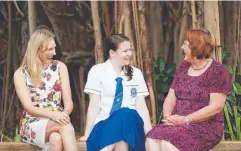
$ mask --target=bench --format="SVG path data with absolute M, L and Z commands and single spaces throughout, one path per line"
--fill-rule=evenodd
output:
M 40 148 L 37 147 L 29 144 L 24 143 L 6 142 L 0 142 L 0 151 L 41 151 Z M 241 151 L 241 141 L 222 141 L 212 149 L 208 151 Z M 78 151 L 87 151 L 86 148 L 86 146 L 84 142 L 77 142 Z
M 19 143 L 11 142 L 0 142 L 0 151 L 40 151 L 42 150 L 38 147 L 33 145 L 27 144 L 23 142 Z M 86 149 L 86 145 L 85 142 L 79 142 L 77 143 L 78 151 L 87 151 Z

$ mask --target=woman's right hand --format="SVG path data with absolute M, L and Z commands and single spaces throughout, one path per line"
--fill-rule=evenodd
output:
M 86 142 L 88 138 L 88 136 L 83 136 L 81 137 L 80 137 L 78 141 L 82 142 Z
M 64 126 L 65 125 L 70 124 L 70 119 L 69 115 L 65 112 L 54 112 L 50 115 L 50 119 Z

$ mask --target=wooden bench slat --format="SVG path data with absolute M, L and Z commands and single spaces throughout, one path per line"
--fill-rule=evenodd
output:
M 21 142 L 22 143 L 8 142 L 0 142 L 0 151 L 41 151 L 41 149 L 39 147 L 29 144 Z M 78 151 L 86 151 L 86 143 L 84 142 L 77 142 L 77 145 Z
M 32 145 L 24 143 L 6 142 L 0 142 L 0 151 L 41 151 L 41 149 L 39 147 Z M 241 151 L 241 141 L 222 141 L 212 149 L 208 151 Z M 84 142 L 77 142 L 77 145 L 78 151 L 87 151 L 86 147 L 86 143 Z
M 216 145 L 213 149 L 209 150 L 210 151 L 241 151 L 241 141 L 221 141 L 220 143 Z

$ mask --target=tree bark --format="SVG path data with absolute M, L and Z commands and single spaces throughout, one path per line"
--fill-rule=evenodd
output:
M 176 47 L 177 45 L 177 49 L 174 54 L 174 62 L 177 64 L 181 63 L 181 62 L 184 58 L 184 54 L 183 56 L 181 49 L 180 51 L 176 51 L 182 48 L 181 47 L 184 41 L 184 36 L 186 29 L 187 31 L 188 25 L 188 21 L 187 23 L 188 15 L 188 6 L 187 1 L 183 1 L 182 12 L 181 24 L 180 29 L 179 38 L 177 39 L 178 41 Z
M 153 87 L 153 83 L 152 79 L 153 73 L 152 64 L 150 54 L 150 47 L 148 44 L 148 39 L 149 35 L 148 34 L 145 13 L 145 8 L 144 1 L 138 1 L 138 6 L 140 29 L 140 34 L 143 57 L 144 67 L 146 77 L 147 85 L 149 90 L 151 103 L 151 107 L 152 123 L 154 125 L 156 125 L 156 114 L 155 97 Z
M 104 30 L 105 28 L 105 33 L 106 37 L 109 37 L 111 33 L 111 21 L 110 14 L 109 10 L 108 3 L 107 1 L 101 1 L 102 9 L 103 10 L 104 22 L 105 27 Z
M 219 16 L 218 3 L 217 1 L 204 1 L 204 25 L 206 29 L 210 31 L 213 37 L 213 41 L 215 42 L 216 49 L 213 53 L 213 58 L 217 60 L 217 61 L 221 63 L 222 62 L 221 55 L 220 38 L 219 20 Z
M 131 7 L 131 2 L 125 1 L 123 2 L 124 8 L 123 7 L 124 11 L 124 17 L 125 15 L 124 19 L 125 17 L 124 26 L 124 35 L 125 35 L 129 38 L 131 45 L 132 53 L 133 51 L 131 65 L 136 66 L 137 66 L 136 54 L 137 54 L 135 46 L 135 40 L 134 38 L 132 29 L 133 29 L 131 25 L 131 10 L 130 5 Z
M 237 11 L 238 13 L 238 3 L 237 1 L 233 1 L 232 14 L 232 54 L 233 58 L 232 59 L 232 63 L 235 63 L 237 53 L 236 52 L 237 48 L 238 50 L 237 45 L 237 28 L 240 26 L 237 26 L 238 18 L 237 13 L 238 15 Z
M 99 12 L 98 5 L 98 1 L 91 1 L 91 7 L 93 22 L 94 31 L 95 35 L 95 57 L 96 63 L 100 63 L 104 62 L 103 48 L 102 37 L 100 23 Z
M 191 3 L 192 17 L 192 23 L 193 29 L 199 28 L 200 27 L 197 21 L 196 13 L 195 2 L 196 1 L 192 0 Z
M 29 21 L 29 30 L 30 36 L 35 32 L 37 24 L 36 21 L 36 10 L 35 12 L 36 8 L 35 5 L 35 1 L 28 1 L 28 7 Z
M 85 130 L 86 120 L 86 102 L 85 104 L 86 100 L 84 90 L 85 83 L 84 76 L 85 71 L 85 67 L 81 66 L 80 65 L 79 71 L 79 75 L 80 89 L 80 93 L 81 99 L 79 99 L 80 111 L 80 134 L 82 134 L 83 135 Z
M 6 78 L 4 83 L 5 83 L 3 88 L 4 88 L 4 105 L 2 117 L 3 117 L 1 122 L 2 126 L 2 130 L 4 133 L 5 129 L 6 119 L 7 119 L 6 115 L 8 107 L 7 108 L 9 101 L 9 86 L 10 82 L 9 77 L 10 79 L 11 61 L 11 52 L 12 46 L 11 48 L 12 42 L 12 9 L 11 2 L 8 2 L 8 47 L 7 60 L 5 68 L 6 72 L 5 78 Z
M 152 50 L 153 58 L 157 59 L 160 56 L 164 57 L 164 51 L 161 44 L 161 41 L 163 41 L 162 36 L 162 30 L 160 22 L 162 21 L 162 14 L 161 16 L 162 8 L 163 8 L 159 1 L 153 1 L 148 3 L 150 3 L 149 7 L 150 5 L 150 33 Z
M 133 16 L 134 20 L 135 35 L 136 39 L 136 48 L 137 52 L 136 55 L 137 63 L 137 67 L 141 69 L 143 72 L 143 68 L 142 53 L 141 41 L 140 34 L 140 30 L 139 23 L 138 14 L 137 3 L 136 1 L 132 1 Z
M 220 32 L 220 43 L 222 48 L 223 48 L 225 47 L 224 38 L 225 40 L 224 31 L 225 30 L 224 23 L 225 25 L 224 20 L 224 13 L 223 2 L 221 1 L 218 2 L 219 14 L 219 18 Z

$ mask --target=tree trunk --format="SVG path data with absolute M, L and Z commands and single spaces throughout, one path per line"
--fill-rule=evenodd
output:
M 131 44 L 131 48 L 133 51 L 132 60 L 131 64 L 134 66 L 137 66 L 136 55 L 137 54 L 135 46 L 135 41 L 132 30 L 131 21 L 131 2 L 126 1 L 123 2 L 124 4 L 123 3 L 124 7 L 124 14 L 125 18 L 124 27 L 124 35 L 126 35 L 129 39 Z
M 150 54 L 150 47 L 148 44 L 148 36 L 149 38 L 145 15 L 145 8 L 144 1 L 138 1 L 138 9 L 139 15 L 140 29 L 141 43 L 143 56 L 144 68 L 146 77 L 147 85 L 149 90 L 151 102 L 152 124 L 155 125 L 156 125 L 156 114 L 155 97 L 153 88 L 152 75 L 153 77 L 153 72 L 151 59 Z
M 222 57 L 221 55 L 220 38 L 219 20 L 219 18 L 218 1 L 204 1 L 204 25 L 206 29 L 210 31 L 213 37 L 213 39 L 215 43 L 216 49 L 213 53 L 213 58 L 217 60 L 217 61 L 221 63 L 222 62 L 221 57 Z
M 238 9 L 238 3 L 237 1 L 233 1 L 232 14 L 232 54 L 233 58 L 232 59 L 232 63 L 235 63 L 237 52 L 236 54 L 236 50 L 238 50 L 237 45 L 237 30 L 238 32 L 237 28 L 240 26 L 237 26 L 238 18 L 237 14 L 238 10 L 237 7 Z
M 28 1 L 28 7 L 29 21 L 29 28 L 30 36 L 35 32 L 37 24 L 36 26 L 37 23 L 36 22 L 36 10 L 35 12 L 36 8 L 35 5 L 35 1 Z
M 81 97 L 79 101 L 80 109 L 80 134 L 83 135 L 85 130 L 86 120 L 86 100 L 84 90 L 85 82 L 84 78 L 85 68 L 82 66 L 80 66 L 79 71 L 79 76 L 80 88 L 80 92 L 81 96 L 80 94 Z
M 4 81 L 4 101 L 4 107 L 2 111 L 3 111 L 1 125 L 2 123 L 2 128 L 1 128 L 4 133 L 6 124 L 7 117 L 6 117 L 9 101 L 9 87 L 10 83 L 9 77 L 10 79 L 11 61 L 11 56 L 12 34 L 12 9 L 11 2 L 8 2 L 8 51 L 6 60 L 6 66 L 4 66 L 5 68 L 6 73 Z
M 93 22 L 94 31 L 95 35 L 95 57 L 96 63 L 100 63 L 104 62 L 103 48 L 102 37 L 100 23 L 99 12 L 98 5 L 98 1 L 91 1 L 91 7 Z
M 218 2 L 219 14 L 219 18 L 220 32 L 220 40 L 221 48 L 224 48 L 225 47 L 224 38 L 225 40 L 224 31 L 225 30 L 224 23 L 225 25 L 224 20 L 224 13 L 223 2 L 221 1 Z
M 193 0 L 191 2 L 192 18 L 192 23 L 193 29 L 199 28 L 200 26 L 197 21 L 196 12 L 195 1 Z
M 136 45 L 137 51 L 136 55 L 137 61 L 137 67 L 141 69 L 143 72 L 143 68 L 142 53 L 141 41 L 140 32 L 139 21 L 138 16 L 137 3 L 136 1 L 132 1 L 133 14 L 134 22 L 135 33 L 136 41 Z
M 178 41 L 176 47 L 177 45 L 177 49 L 174 54 L 174 62 L 177 64 L 182 63 L 180 62 L 184 59 L 184 55 L 182 54 L 182 50 L 178 51 L 177 50 L 181 49 L 181 47 L 184 41 L 184 36 L 186 29 L 187 31 L 188 25 L 188 21 L 187 23 L 188 15 L 188 6 L 187 1 L 183 1 L 182 14 L 181 24 L 180 28 L 179 39 L 177 39 Z
M 153 1 L 148 3 L 150 3 L 150 22 L 150 33 L 152 50 L 153 58 L 157 59 L 160 56 L 164 57 L 164 51 L 161 44 L 161 41 L 163 41 L 162 36 L 162 30 L 160 22 L 161 24 L 162 17 L 161 13 L 163 8 L 159 1 Z
M 107 1 L 101 1 L 103 13 L 104 19 L 104 23 L 102 23 L 106 26 L 104 26 L 105 32 L 106 37 L 109 37 L 111 33 L 111 23 L 110 14 L 109 10 L 108 3 Z

